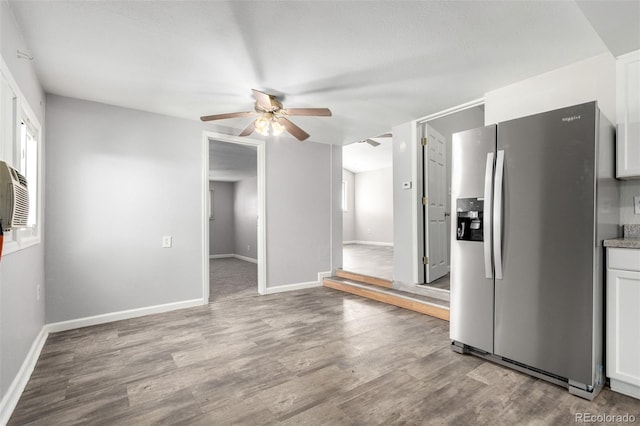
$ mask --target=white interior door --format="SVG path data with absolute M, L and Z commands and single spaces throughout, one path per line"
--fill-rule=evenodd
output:
M 423 144 L 423 187 L 424 193 L 423 204 L 424 208 L 425 256 L 425 282 L 430 283 L 450 272 L 447 257 L 448 246 L 446 237 L 447 229 L 445 217 L 446 199 L 446 141 L 444 137 L 429 125 L 425 125 L 426 145 Z

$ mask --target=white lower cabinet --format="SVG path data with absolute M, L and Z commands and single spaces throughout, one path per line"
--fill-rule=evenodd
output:
M 607 340 L 606 369 L 612 390 L 640 399 L 640 249 L 608 248 L 607 257 L 607 303 L 606 324 Z

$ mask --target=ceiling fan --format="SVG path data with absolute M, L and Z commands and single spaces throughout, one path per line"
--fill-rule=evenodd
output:
M 380 145 L 380 142 L 375 141 L 374 139 L 379 138 L 383 138 L 392 137 L 392 133 L 388 132 L 390 133 L 386 133 L 373 137 L 374 138 L 369 138 L 358 141 L 357 143 L 367 143 L 372 146 L 376 147 Z
M 307 139 L 310 135 L 287 118 L 289 116 L 331 116 L 332 114 L 328 108 L 284 108 L 281 102 L 277 100 L 275 96 L 253 89 L 252 90 L 255 100 L 254 111 L 229 113 L 204 116 L 200 117 L 202 121 L 209 121 L 240 117 L 257 116 L 259 117 L 250 123 L 238 136 L 247 136 L 255 131 L 264 136 L 268 136 L 271 128 L 271 135 L 279 135 L 285 130 L 296 138 L 301 141 Z

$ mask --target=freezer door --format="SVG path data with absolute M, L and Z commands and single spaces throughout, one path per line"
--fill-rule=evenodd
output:
M 478 348 L 489 353 L 493 351 L 493 314 L 494 296 L 491 257 L 490 218 L 490 200 L 485 200 L 485 191 L 490 198 L 492 193 L 494 158 L 496 139 L 496 125 L 454 134 L 452 138 L 452 173 L 451 204 L 455 212 L 452 216 L 450 289 L 450 336 L 452 340 Z
M 496 241 L 502 260 L 502 279 L 496 276 L 495 291 L 495 354 L 585 384 L 591 384 L 593 375 L 592 344 L 595 227 L 594 222 L 596 143 L 596 103 L 590 103 L 502 123 L 498 127 L 498 152 L 504 151 L 502 211 L 495 214 L 502 216 L 501 241 Z

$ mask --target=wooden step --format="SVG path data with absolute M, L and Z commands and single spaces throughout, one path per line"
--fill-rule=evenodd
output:
M 449 321 L 449 308 L 447 302 L 441 301 L 423 296 L 411 294 L 392 289 L 385 289 L 374 285 L 370 285 L 353 281 L 336 276 L 324 278 L 323 285 L 333 289 L 350 293 L 356 295 L 392 305 Z
M 347 271 L 340 269 L 336 269 L 336 276 L 350 280 L 378 286 L 386 288 L 392 288 L 392 282 L 388 280 L 358 273 Z

